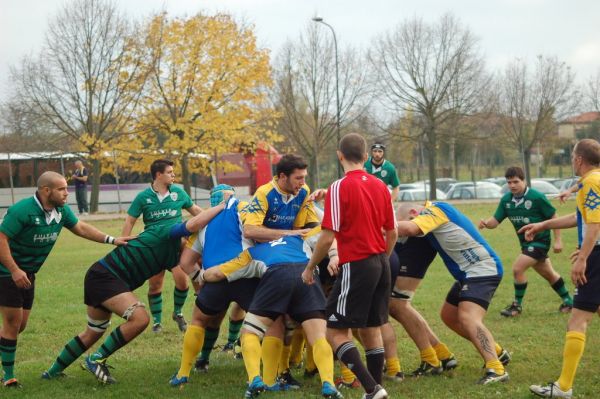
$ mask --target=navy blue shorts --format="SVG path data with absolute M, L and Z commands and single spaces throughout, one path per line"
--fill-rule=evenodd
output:
M 423 279 L 430 265 L 433 261 L 437 253 L 426 237 L 409 237 L 404 244 L 397 242 L 393 250 L 397 254 L 399 262 L 399 268 L 396 276 L 392 273 L 392 286 L 395 281 L 396 277 L 407 277 Z
M 316 318 L 325 318 L 325 310 L 326 300 L 319 279 L 315 279 L 315 283 L 311 285 L 303 284 L 301 276 L 307 264 L 297 263 L 295 264 L 283 264 L 270 267 L 262 277 L 249 310 L 250 313 L 274 319 L 282 314 L 288 314 L 296 321 L 301 323 L 306 320 Z
M 458 306 L 460 302 L 467 301 L 475 303 L 487 310 L 494 294 L 501 281 L 501 277 L 497 276 L 490 277 L 486 277 L 468 278 L 461 282 L 456 280 L 447 295 L 446 300 L 450 305 Z
M 589 312 L 597 312 L 600 305 L 600 247 L 596 246 L 590 254 L 587 260 L 585 275 L 587 279 L 587 283 L 576 287 L 573 299 L 574 299 L 574 308 Z
M 17 287 L 11 276 L 4 277 L 0 277 L 0 306 L 14 308 L 21 308 L 27 310 L 31 310 L 33 305 L 35 294 L 35 274 L 31 273 L 27 273 L 27 276 L 31 283 L 30 287 L 26 289 Z
M 196 306 L 205 314 L 210 316 L 218 314 L 228 309 L 231 302 L 236 302 L 243 310 L 247 311 L 252 302 L 255 291 L 259 285 L 260 279 L 255 278 L 249 279 L 241 279 L 231 282 L 223 281 L 212 283 L 206 283 L 200 290 L 195 301 Z
M 548 258 L 548 250 L 537 247 L 531 246 L 526 246 L 528 247 L 523 247 L 521 253 L 524 255 L 534 259 L 538 261 L 543 261 Z

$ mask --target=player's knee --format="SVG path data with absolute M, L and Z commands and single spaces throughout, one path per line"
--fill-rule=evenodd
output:
M 145 305 L 141 302 L 136 302 L 130 306 L 126 309 L 122 316 L 126 321 L 131 323 L 137 326 L 142 329 L 142 330 L 146 328 L 150 320 L 148 314 L 145 310 Z
M 391 294 L 391 297 L 399 300 L 398 303 L 402 305 L 399 306 L 405 306 L 406 304 L 411 302 L 413 297 L 415 293 L 415 291 L 400 289 L 394 287 Z
M 257 316 L 251 313 L 248 313 L 245 318 L 243 324 L 243 328 L 246 332 L 254 334 L 258 336 L 262 340 L 268 328 L 268 326 Z
M 19 333 L 23 332 L 26 329 L 27 323 L 28 325 L 27 321 L 22 321 L 19 327 Z
M 96 335 L 98 334 L 101 335 L 106 331 L 111 324 L 110 319 L 104 319 L 100 320 L 92 319 L 92 318 L 88 316 L 87 323 L 87 327 L 88 327 L 86 331 L 90 331 Z

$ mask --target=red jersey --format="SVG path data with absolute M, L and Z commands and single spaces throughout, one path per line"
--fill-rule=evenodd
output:
M 324 218 L 322 222 L 322 228 L 334 231 L 337 241 L 340 264 L 365 259 L 373 255 L 387 251 L 383 231 L 395 230 L 396 222 L 391 197 L 388 188 L 376 177 L 361 170 L 346 172 L 346 176 L 334 182 L 329 188 L 325 203 Z

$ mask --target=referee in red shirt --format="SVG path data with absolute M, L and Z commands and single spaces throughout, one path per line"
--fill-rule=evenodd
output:
M 389 258 L 397 238 L 392 200 L 388 189 L 380 180 L 364 171 L 362 166 L 368 157 L 366 141 L 360 134 L 350 133 L 341 139 L 337 153 L 346 175 L 332 184 L 327 193 L 322 227 L 323 231 L 311 259 L 302 276 L 303 281 L 309 284 L 314 283 L 314 271 L 317 265 L 326 255 L 334 239 L 337 239 L 340 265 L 339 274 L 328 300 L 326 311 L 327 321 L 327 338 L 338 359 L 354 372 L 365 390 L 364 399 L 388 399 L 388 395 L 381 385 L 384 360 L 384 350 L 380 327 L 387 322 L 390 280 Z M 366 355 L 367 366 L 362 362 L 359 352 L 353 342 L 351 328 L 359 328 Z

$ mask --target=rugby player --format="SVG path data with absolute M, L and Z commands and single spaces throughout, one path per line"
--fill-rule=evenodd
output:
M 392 200 L 396 200 L 398 195 L 400 182 L 395 165 L 385 158 L 385 145 L 378 143 L 374 143 L 371 147 L 371 154 L 368 159 L 364 164 L 365 171 L 381 180 L 387 186 L 391 193 Z
M 507 381 L 509 377 L 502 362 L 510 360 L 508 354 L 495 342 L 491 333 L 483 323 L 490 302 L 502 278 L 503 268 L 499 258 L 470 221 L 453 206 L 443 202 L 426 203 L 426 206 L 408 203 L 400 205 L 398 213 L 398 235 L 402 237 L 425 236 L 440 255 L 449 271 L 456 280 L 449 292 L 441 312 L 442 319 L 446 325 L 458 334 L 473 343 L 485 362 L 485 375 L 477 382 L 482 385 Z
M 547 254 L 550 248 L 551 240 L 549 231 L 543 231 L 535 237 L 535 240 L 529 242 L 525 240 L 524 235 L 517 233 L 521 248 L 521 253 L 514 262 L 512 267 L 514 278 L 515 297 L 513 302 L 500 312 L 502 316 L 513 317 L 522 313 L 523 300 L 527 287 L 527 280 L 526 271 L 531 267 L 547 281 L 562 300 L 559 310 L 561 312 L 570 312 L 572 307 L 572 299 L 561 276 L 555 271 Z M 554 208 L 543 193 L 527 186 L 522 168 L 518 167 L 509 167 L 505 174 L 509 190 L 501 199 L 494 216 L 479 221 L 479 229 L 494 229 L 507 217 L 517 231 L 526 224 L 535 223 L 551 219 L 557 216 Z M 553 251 L 559 254 L 562 250 L 562 244 L 560 230 L 555 229 Z
M 56 242 L 63 226 L 75 234 L 92 241 L 121 245 L 125 244 L 128 238 L 115 238 L 105 234 L 88 224 L 78 219 L 66 204 L 68 195 L 66 179 L 56 172 L 46 171 L 37 179 L 37 190 L 33 196 L 22 200 L 9 207 L 0 227 L 0 311 L 3 320 L 0 332 L 0 356 L 4 373 L 2 384 L 8 387 L 20 387 L 14 372 L 18 335 L 25 330 L 33 304 L 34 299 L 36 274 L 41 268 Z
M 600 151 L 600 144 L 594 139 L 583 139 L 576 144 L 571 155 L 573 169 L 580 178 L 576 198 L 577 209 L 574 214 L 527 225 L 520 229 L 518 233 L 524 233 L 526 239 L 532 241 L 541 232 L 546 230 L 577 227 L 578 237 L 578 248 L 570 257 L 572 263 L 571 280 L 576 287 L 573 304 L 573 309 L 567 327 L 563 355 L 562 370 L 559 379 L 546 385 L 531 385 L 530 390 L 538 396 L 552 398 L 571 398 L 576 373 L 585 345 L 587 328 L 595 314 L 600 314 Z
M 167 228 L 174 224 L 182 221 L 182 209 L 186 209 L 192 216 L 198 215 L 201 209 L 198 205 L 194 204 L 186 192 L 173 184 L 175 180 L 175 176 L 172 161 L 163 159 L 153 161 L 150 167 L 150 172 L 153 180 L 149 187 L 139 193 L 129 207 L 121 235 L 126 236 L 130 234 L 138 218 L 142 215 L 145 228 L 161 225 Z M 182 309 L 185 303 L 189 289 L 187 277 L 180 267 L 172 267 L 171 272 L 175 282 L 174 297 L 174 309 L 172 318 L 177 324 L 180 331 L 184 332 L 187 325 L 182 313 Z M 157 333 L 162 332 L 162 289 L 165 273 L 163 268 L 156 276 L 152 276 L 149 280 L 148 300 L 153 319 L 152 332 Z
M 106 362 L 109 356 L 122 347 L 130 342 L 146 328 L 150 321 L 144 305 L 133 292 L 152 276 L 166 269 L 177 266 L 181 247 L 181 238 L 188 236 L 204 227 L 207 223 L 224 209 L 224 203 L 204 211 L 184 223 L 176 223 L 168 227 L 159 224 L 147 227 L 137 238 L 132 240 L 125 246 L 118 247 L 90 267 L 86 274 L 84 282 L 84 302 L 87 306 L 87 328 L 67 343 L 49 369 L 42 374 L 42 378 L 51 379 L 63 375 L 63 370 L 67 367 L 99 340 L 110 325 L 110 318 L 114 312 L 126 321 L 113 330 L 101 346 L 93 353 L 86 357 L 83 366 L 89 371 L 102 383 L 114 383 L 115 379 L 110 375 Z

